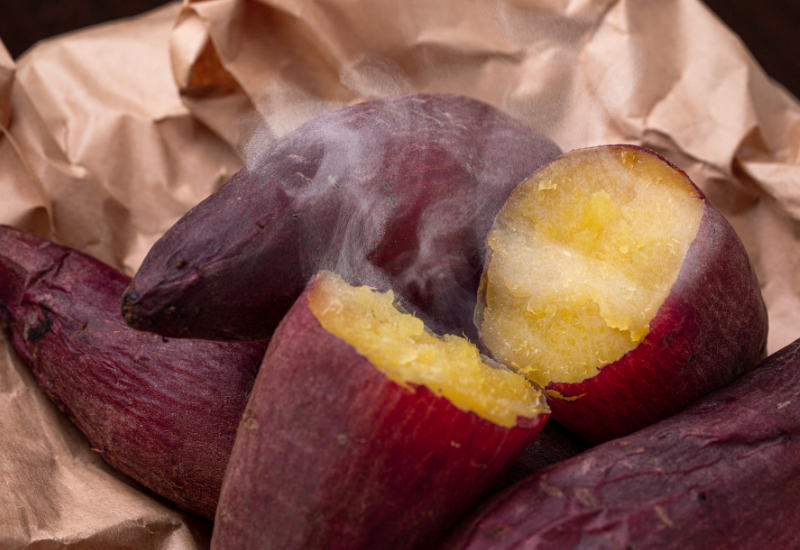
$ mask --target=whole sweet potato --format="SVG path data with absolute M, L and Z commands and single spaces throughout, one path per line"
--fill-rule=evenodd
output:
M 434 332 L 459 334 L 478 339 L 472 320 L 484 258 L 486 236 L 495 216 L 517 183 L 561 152 L 554 143 L 491 106 L 466 97 L 417 93 L 365 102 L 326 113 L 286 136 L 175 224 L 151 250 L 124 297 L 123 312 L 130 326 L 167 335 L 225 340 L 268 339 L 312 275 L 323 269 L 340 273 L 348 283 L 395 290 L 405 308 L 417 314 Z
M 731 386 L 717 392 L 678 415 L 623 438 L 604 443 L 576 457 L 543 470 L 498 495 L 474 515 L 460 524 L 440 548 L 446 550 L 566 548 L 621 549 L 800 548 L 797 526 L 800 520 L 800 339 L 771 356 L 756 369 Z
M 231 344 L 189 340 L 172 340 L 127 328 L 119 311 L 119 300 L 130 279 L 93 258 L 10 227 L 0 226 L 0 317 L 13 346 L 53 402 L 84 433 L 92 446 L 110 465 L 187 510 L 213 520 L 225 469 L 234 441 L 236 428 L 245 408 L 248 393 L 265 350 L 264 343 Z

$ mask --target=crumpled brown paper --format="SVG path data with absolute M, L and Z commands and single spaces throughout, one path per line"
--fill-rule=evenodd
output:
M 106 25 L 42 43 L 15 63 L 0 49 L 0 220 L 84 251 L 132 275 L 155 240 L 190 207 L 217 188 L 259 150 L 311 118 L 333 108 L 376 97 L 417 90 L 466 94 L 493 104 L 553 138 L 564 150 L 606 143 L 632 142 L 657 150 L 685 170 L 732 222 L 747 248 L 761 282 L 770 317 L 769 352 L 775 351 L 800 335 L 800 105 L 763 73 L 735 36 L 697 0 L 482 0 L 472 2 L 415 0 L 208 0 L 167 6 L 141 18 Z M 208 530 L 115 473 L 91 451 L 83 437 L 56 412 L 2 338 L 0 342 L 0 548 L 24 548 L 37 542 L 55 541 L 73 548 L 201 548 L 207 545 Z

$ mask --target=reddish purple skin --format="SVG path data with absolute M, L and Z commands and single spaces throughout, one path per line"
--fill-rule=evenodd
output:
M 638 150 L 658 157 L 683 175 L 703 201 L 703 213 L 696 237 L 690 245 L 676 281 L 667 297 L 650 324 L 650 331 L 638 346 L 616 361 L 601 368 L 598 374 L 579 383 L 550 383 L 545 387 L 567 397 L 583 396 L 573 402 L 548 396 L 553 418 L 587 441 L 598 443 L 627 435 L 677 413 L 709 393 L 727 385 L 756 366 L 765 356 L 768 327 L 767 313 L 758 282 L 743 245 L 728 221 L 682 171 L 657 154 L 639 147 L 614 145 Z
M 270 344 L 241 423 L 221 495 L 212 542 L 212 549 L 295 549 L 355 550 L 364 548 L 399 549 L 430 548 L 448 528 L 505 471 L 542 428 L 548 415 L 518 420 L 516 427 L 504 428 L 453 406 L 447 399 L 436 396 L 423 386 L 411 391 L 391 381 L 347 343 L 323 329 L 309 309 L 306 301 L 316 279 L 312 281 L 282 322 Z
M 796 525 L 800 525 L 800 396 L 800 339 L 775 354 L 730 387 L 720 390 L 683 412 L 625 438 L 610 441 L 565 462 L 546 468 L 493 499 L 457 526 L 438 550 L 573 549 L 723 549 L 752 550 L 800 548 Z
M 110 465 L 187 510 L 213 520 L 227 462 L 250 389 L 266 347 L 264 343 L 232 344 L 186 340 L 172 340 L 127 328 L 119 311 L 119 300 L 130 279 L 93 258 L 13 228 L 0 226 L 0 315 L 12 345 L 54 403 L 75 424 Z
M 268 339 L 312 275 L 323 269 L 337 272 L 351 284 L 395 291 L 407 309 L 416 313 L 433 332 L 459 334 L 478 340 L 472 320 L 485 251 L 485 239 L 494 218 L 514 187 L 531 173 L 560 154 L 557 145 L 489 105 L 460 95 L 416 93 L 370 101 L 326 113 L 292 132 L 176 223 L 151 250 L 124 297 L 123 311 L 130 326 L 170 336 L 184 336 L 233 341 Z

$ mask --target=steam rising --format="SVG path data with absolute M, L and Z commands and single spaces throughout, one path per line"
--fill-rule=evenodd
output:
M 262 229 L 265 242 L 299 232 L 297 257 L 305 279 L 324 269 L 339 274 L 350 284 L 367 285 L 382 290 L 395 290 L 403 306 L 431 322 L 422 311 L 426 311 L 450 331 L 475 333 L 471 322 L 485 247 L 484 240 L 495 214 L 515 185 L 559 152 L 554 145 L 483 104 L 465 98 L 414 94 L 392 98 L 331 115 L 323 122 L 317 119 L 290 136 L 265 150 L 262 144 L 273 142 L 273 133 L 261 125 L 246 147 L 250 176 L 268 186 L 278 186 L 273 195 L 287 197 L 288 211 Z M 360 67 L 369 66 L 384 75 L 391 73 L 386 66 L 364 59 Z M 389 79 L 377 85 L 388 87 L 403 86 L 401 81 Z M 361 88 L 361 92 L 374 93 L 378 88 Z M 365 81 L 350 80 L 352 86 L 361 86 Z

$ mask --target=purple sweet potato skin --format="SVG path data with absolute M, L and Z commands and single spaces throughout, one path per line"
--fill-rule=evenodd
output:
M 541 429 L 548 415 L 543 414 L 531 419 L 519 419 L 516 427 L 504 428 L 454 406 L 446 399 L 435 395 L 423 386 L 411 391 L 391 381 L 353 348 L 322 328 L 306 304 L 314 279 L 282 322 L 270 344 L 241 423 L 221 494 L 212 543 L 212 549 L 386 549 L 430 549 L 451 524 L 504 472 Z
M 370 101 L 326 113 L 286 136 L 175 224 L 151 250 L 125 296 L 122 307 L 129 326 L 166 335 L 238 341 L 268 339 L 312 275 L 323 269 L 339 273 L 352 285 L 368 285 L 383 291 L 393 288 L 407 310 L 417 313 L 435 333 L 464 333 L 476 342 L 477 334 L 472 319 L 485 251 L 485 238 L 495 216 L 516 184 L 561 153 L 554 143 L 487 104 L 457 95 L 416 93 Z
M 592 548 L 597 549 L 692 549 L 729 548 L 733 549 L 800 548 L 797 526 L 800 520 L 800 339 L 775 354 L 731 386 L 717 392 L 678 415 L 626 437 L 602 444 L 576 457 L 543 470 L 502 493 L 456 527 L 439 549 L 443 550 Z
M 213 520 L 237 425 L 246 406 L 247 396 L 265 350 L 265 343 L 230 344 L 189 340 L 173 340 L 127 328 L 119 311 L 119 300 L 130 279 L 93 258 L 13 228 L 0 226 L 0 316 L 13 346 L 53 402 L 85 435 L 94 449 L 115 468 L 187 510 Z

